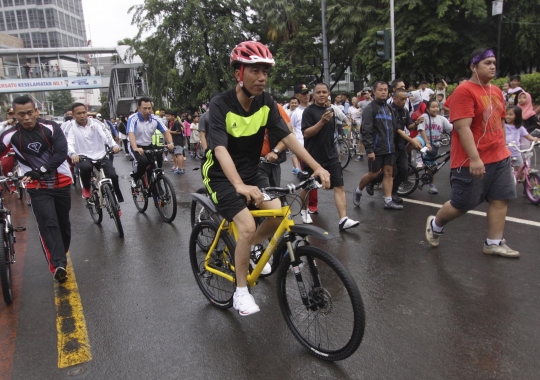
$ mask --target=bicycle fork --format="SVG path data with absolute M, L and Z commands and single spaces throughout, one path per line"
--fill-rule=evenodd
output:
M 317 310 L 317 305 L 313 302 L 310 301 L 310 298 L 301 274 L 301 269 L 303 265 L 302 261 L 295 257 L 295 252 L 292 244 L 295 239 L 295 235 L 289 234 L 284 237 L 287 239 L 286 243 L 290 258 L 292 268 L 297 284 L 302 301 L 305 307 L 310 309 L 314 311 Z M 320 287 L 320 280 L 318 271 L 317 266 L 315 260 L 308 257 L 308 265 L 316 286 Z

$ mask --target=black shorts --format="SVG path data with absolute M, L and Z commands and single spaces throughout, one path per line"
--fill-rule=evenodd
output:
M 484 201 L 497 200 L 507 200 L 516 198 L 516 187 L 514 181 L 510 159 L 506 159 L 495 163 L 485 165 L 486 172 L 482 178 L 475 178 L 470 174 L 468 166 L 460 169 L 451 169 L 451 175 L 452 195 L 450 203 L 454 208 L 461 210 L 471 210 L 475 208 Z
M 394 163 L 394 158 L 395 160 L 394 154 L 390 154 L 380 155 L 376 155 L 375 159 L 372 161 L 368 161 L 368 167 L 370 172 L 374 173 L 378 173 L 385 165 L 389 165 L 393 167 Z
M 327 163 L 321 165 L 324 169 L 328 171 L 330 175 L 330 188 L 344 186 L 343 175 L 341 167 L 341 163 L 339 161 L 337 157 L 335 159 Z M 313 170 L 307 165 L 303 165 L 305 170 L 310 176 L 313 174 Z
M 245 198 L 238 195 L 234 186 L 226 179 L 221 179 L 216 181 L 214 180 L 209 180 L 207 187 L 210 191 L 210 197 L 215 204 L 218 211 L 226 220 L 231 221 L 241 211 L 247 207 Z M 243 182 L 247 185 L 254 186 L 261 188 L 270 187 L 268 178 L 258 173 L 254 178 Z

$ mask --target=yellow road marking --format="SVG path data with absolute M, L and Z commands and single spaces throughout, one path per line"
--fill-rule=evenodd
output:
M 58 347 L 58 368 L 64 368 L 76 365 L 92 360 L 89 339 L 83 309 L 74 271 L 71 262 L 70 253 L 67 252 L 68 264 L 66 269 L 68 274 L 68 280 L 63 283 L 55 282 L 54 286 L 55 292 L 55 300 L 57 316 L 56 323 L 58 338 L 57 349 Z

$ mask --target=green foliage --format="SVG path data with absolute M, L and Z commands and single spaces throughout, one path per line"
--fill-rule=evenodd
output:
M 52 102 L 54 109 L 53 116 L 63 115 L 67 110 L 71 108 L 72 104 L 77 100 L 71 96 L 71 90 L 63 90 L 61 91 L 50 91 L 47 97 L 47 102 Z
M 103 118 L 107 120 L 110 119 L 110 116 L 108 104 L 108 96 L 104 94 L 101 94 L 99 99 L 101 104 L 100 110 L 97 112 L 101 114 Z

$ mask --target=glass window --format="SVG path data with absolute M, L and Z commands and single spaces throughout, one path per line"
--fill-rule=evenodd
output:
M 20 37 L 23 41 L 24 45 L 24 48 L 32 48 L 30 34 L 28 33 L 22 33 L 21 32 Z
M 36 9 L 35 11 L 37 16 L 37 20 L 39 25 L 39 28 L 46 28 L 46 26 L 44 14 L 43 9 Z
M 16 18 L 15 13 L 14 11 L 6 11 L 5 14 L 5 18 L 7 30 L 17 30 Z
M 69 47 L 74 47 L 74 40 L 72 36 L 69 36 L 68 39 Z
M 6 26 L 5 25 L 3 12 L 0 12 L 0 31 L 4 31 L 6 30 Z
M 58 17 L 59 21 L 60 29 L 65 30 L 66 30 L 66 27 L 64 15 L 63 13 L 59 11 L 58 13 Z
M 28 16 L 30 28 L 38 28 L 38 25 L 35 13 L 36 10 L 34 9 L 28 9 Z
M 42 47 L 47 48 L 49 47 L 49 45 L 47 33 L 43 32 L 45 33 L 41 33 L 41 41 Z
M 59 34 L 58 32 L 49 32 L 49 41 L 50 47 L 60 47 Z
M 26 10 L 18 10 L 16 11 L 17 15 L 17 20 L 19 28 L 20 29 L 28 29 L 28 21 L 27 17 Z
M 61 34 L 62 38 L 62 45 L 63 47 L 67 47 L 69 46 L 68 44 L 68 40 L 66 35 L 65 34 Z
M 18 5 L 25 5 L 25 0 L 15 0 L 15 3 L 13 4 Z
M 33 46 L 34 48 L 38 48 L 42 47 L 41 44 L 41 33 L 37 32 L 33 33 L 32 34 L 32 40 Z
M 45 9 L 45 16 L 47 23 L 48 28 L 52 28 L 57 27 L 59 26 L 57 14 L 55 9 L 54 9 L 49 8 Z
M 42 5 L 42 0 L 35 0 L 35 4 L 38 5 Z
M 3 4 L 5 8 L 6 7 L 13 6 L 13 0 L 3 0 Z
M 35 4 L 35 0 L 26 0 L 26 4 L 28 5 Z

